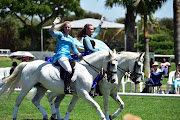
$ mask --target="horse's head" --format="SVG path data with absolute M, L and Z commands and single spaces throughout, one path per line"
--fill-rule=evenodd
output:
M 132 72 L 130 77 L 135 84 L 140 83 L 141 79 L 141 77 L 145 76 L 144 75 L 143 70 L 143 61 L 144 53 L 141 53 L 137 59 L 136 57 L 136 60 L 134 62 L 134 66 L 132 71 L 130 72 Z
M 112 51 L 109 51 L 109 54 L 108 59 L 106 64 L 103 64 L 103 68 L 105 73 L 106 73 L 108 81 L 112 83 L 114 83 L 117 79 L 118 81 L 117 72 L 117 67 L 118 63 L 117 58 L 116 50 Z
M 120 52 L 118 55 L 118 68 L 119 72 L 123 74 L 124 76 L 126 72 L 127 73 L 129 74 L 132 81 L 136 83 L 136 84 L 140 82 L 141 78 L 144 74 L 142 71 L 143 71 L 143 58 L 144 54 L 143 52 L 140 56 L 138 53 L 128 52 Z

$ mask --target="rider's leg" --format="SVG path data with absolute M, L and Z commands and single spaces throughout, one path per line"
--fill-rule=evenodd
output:
M 65 69 L 64 82 L 64 87 L 65 85 L 64 89 L 64 93 L 66 94 L 70 94 L 74 91 L 71 89 L 70 88 L 71 76 L 72 70 L 71 66 L 69 62 L 69 59 L 66 57 L 60 57 L 62 58 L 58 59 L 59 64 Z

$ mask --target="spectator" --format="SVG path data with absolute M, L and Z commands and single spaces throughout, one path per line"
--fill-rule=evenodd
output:
M 16 67 L 17 67 L 17 62 L 13 62 L 12 64 L 12 68 L 10 69 L 10 73 L 9 74 L 11 75 Z
M 150 61 L 150 68 L 152 68 L 152 66 L 154 63 L 153 58 L 151 58 Z
M 158 84 L 153 82 L 154 81 L 159 81 L 159 79 L 162 80 L 161 75 L 162 77 L 162 73 L 161 69 L 158 68 L 159 65 L 157 61 L 156 60 L 152 66 L 151 71 L 150 78 L 147 78 L 146 80 L 146 84 L 144 90 L 143 89 L 142 93 L 148 93 L 149 91 L 149 87 L 146 85 L 151 84 Z
M 180 84 L 180 61 L 176 67 L 175 76 L 172 87 L 172 91 L 174 92 L 175 90 L 175 94 L 178 94 L 177 88 Z
M 167 78 L 168 78 L 169 67 L 171 66 L 169 62 L 168 63 L 164 57 L 163 60 L 163 61 L 160 66 L 161 69 L 164 74 L 164 77 Z
M 11 75 L 17 66 L 17 62 L 13 62 L 12 64 L 12 68 L 10 69 L 10 73 L 9 74 Z M 19 86 L 17 87 L 22 88 L 21 82 L 19 82 Z

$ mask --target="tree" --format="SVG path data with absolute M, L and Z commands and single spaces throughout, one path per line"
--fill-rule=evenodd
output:
M 2 17 L 6 16 L 7 14 L 11 14 L 16 16 L 28 29 L 31 36 L 31 46 L 30 50 L 35 50 L 36 48 L 35 49 L 36 42 L 39 37 L 37 37 L 37 31 L 40 31 L 40 29 L 44 23 L 57 16 L 61 16 L 63 21 L 64 16 L 66 16 L 69 12 L 73 12 L 78 16 L 83 15 L 84 11 L 80 6 L 80 0 L 1 0 L 0 5 L 1 10 L 0 12 Z M 34 24 L 34 19 L 38 19 L 37 18 L 41 21 L 37 24 Z
M 175 56 L 175 60 L 177 66 L 178 62 L 180 62 L 180 49 L 179 51 L 180 45 L 180 0 L 174 0 L 173 2 L 174 16 L 174 50 L 175 54 L 174 52 Z
M 154 33 L 154 29 L 157 29 L 158 32 L 160 26 L 159 25 L 159 21 L 156 17 L 155 19 L 153 14 L 151 15 L 149 15 L 148 23 L 150 26 L 150 33 L 153 34 Z
M 136 8 L 136 12 L 142 15 L 143 15 L 144 21 L 144 33 L 145 37 L 144 35 L 145 41 L 145 55 L 144 68 L 145 76 L 148 77 L 149 77 L 150 70 L 149 57 L 149 44 L 148 31 L 147 16 L 150 15 L 155 12 L 158 8 L 162 6 L 162 3 L 168 1 L 166 0 L 157 0 L 159 1 L 155 0 L 141 0 L 138 5 L 137 10 Z
M 125 32 L 127 45 L 126 48 L 127 51 L 135 51 L 134 47 L 135 35 L 135 21 L 136 17 L 135 10 L 136 6 L 139 4 L 140 0 L 106 0 L 106 1 L 105 5 L 108 6 L 113 7 L 113 5 L 121 5 L 127 9 L 125 19 Z
M 174 27 L 173 18 L 163 18 L 159 20 L 159 22 L 160 26 L 164 26 L 170 30 L 174 30 Z

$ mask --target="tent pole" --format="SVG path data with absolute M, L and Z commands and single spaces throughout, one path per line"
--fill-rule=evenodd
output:
M 126 52 L 126 33 L 124 33 L 124 49 Z
M 139 29 L 137 25 L 137 43 L 139 43 Z M 139 51 L 138 47 L 137 49 L 137 53 Z
M 41 29 L 41 51 L 43 51 L 43 29 Z

